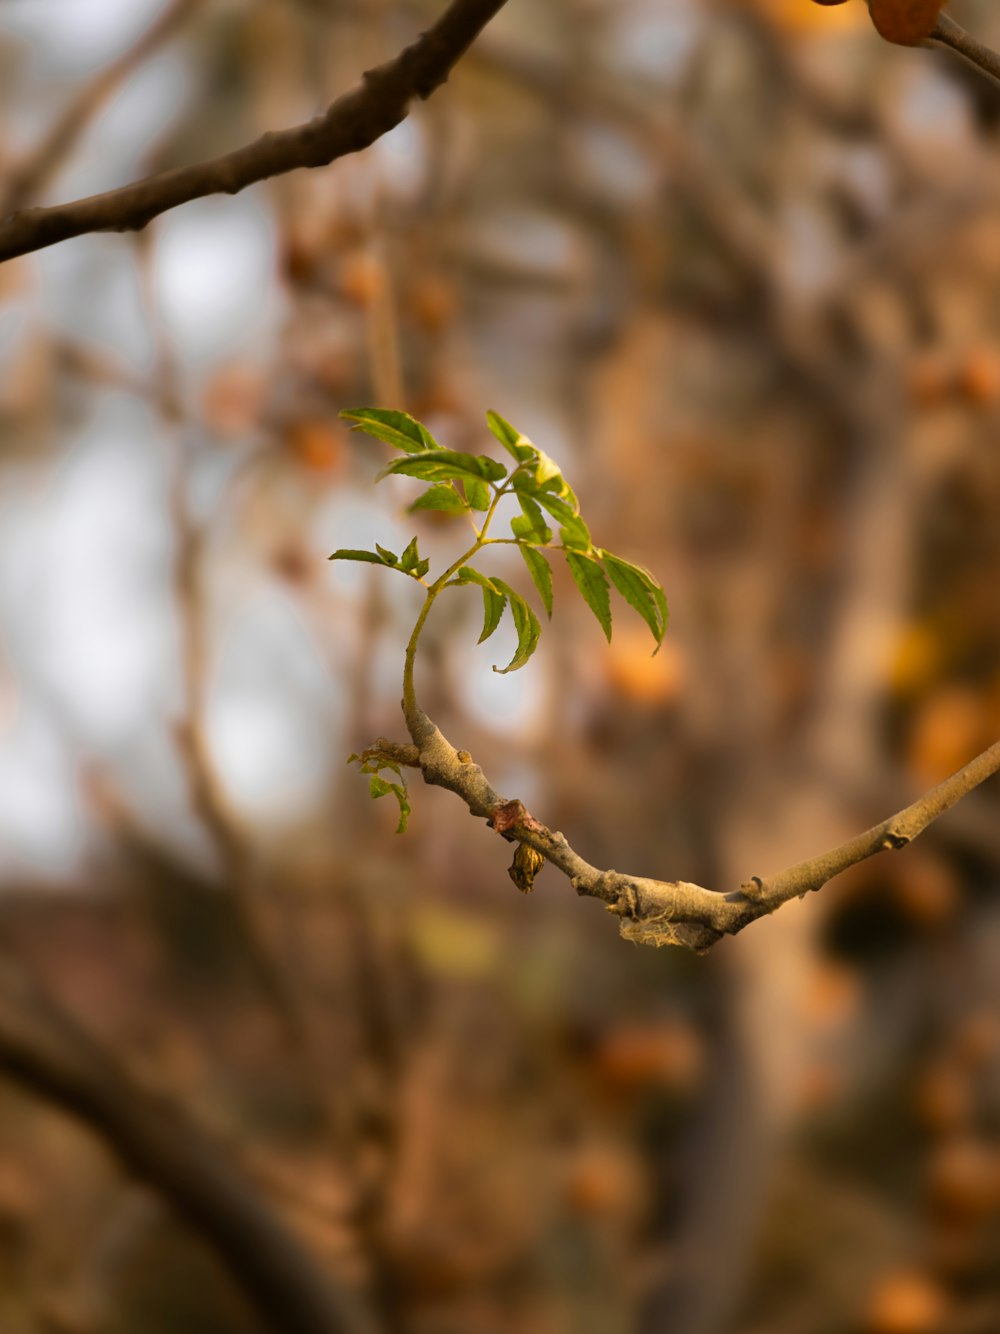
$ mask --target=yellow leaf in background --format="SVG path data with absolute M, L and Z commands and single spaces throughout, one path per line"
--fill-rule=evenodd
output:
M 411 940 L 416 953 L 427 967 L 437 974 L 463 978 L 474 978 L 494 973 L 501 963 L 502 932 L 497 926 L 468 911 L 441 905 L 417 907 L 410 919 Z
M 907 764 L 916 781 L 923 787 L 940 781 L 969 761 L 993 740 L 989 732 L 990 715 L 986 701 L 971 686 L 951 685 L 937 691 L 923 704 L 912 726 L 907 747 Z
M 892 649 L 887 667 L 887 684 L 894 695 L 904 697 L 918 693 L 927 687 L 939 672 L 941 665 L 941 640 L 925 622 L 913 621 L 902 628 Z
M 939 1329 L 945 1312 L 946 1302 L 943 1292 L 930 1276 L 915 1270 L 888 1274 L 881 1282 L 873 1295 L 864 1327 L 866 1334 L 932 1334 Z

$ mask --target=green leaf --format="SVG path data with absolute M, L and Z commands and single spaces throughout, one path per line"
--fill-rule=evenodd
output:
M 418 549 L 418 539 L 414 537 L 404 550 L 400 558 L 400 568 L 406 572 L 411 572 L 420 561 L 420 557 Z
M 363 408 L 340 411 L 340 417 L 352 423 L 352 430 L 360 431 L 411 454 L 437 449 L 437 443 L 424 426 L 405 412 L 389 409 Z
M 491 504 L 492 496 L 489 486 L 486 482 L 466 476 L 463 480 L 463 486 L 468 504 L 472 509 L 484 512 L 488 510 Z
M 394 567 L 399 563 L 399 558 L 389 550 L 376 543 L 376 549 L 381 559 L 382 563 L 388 566 Z
M 545 545 L 551 542 L 552 538 L 551 530 L 546 523 L 545 518 L 537 502 L 529 494 L 521 493 L 517 497 L 522 510 L 522 516 L 516 516 L 511 522 L 511 530 L 516 537 L 538 545 Z
M 552 616 L 553 596 L 552 572 L 547 559 L 541 552 L 530 546 L 519 545 L 519 549 L 536 588 L 540 596 L 548 617 Z
M 373 552 L 354 549 L 339 549 L 329 556 L 328 560 L 345 560 L 358 561 L 382 565 L 388 564 L 381 556 Z
M 561 540 L 566 547 L 588 553 L 592 548 L 592 540 L 588 527 L 581 517 L 577 515 L 570 515 L 560 529 Z
M 497 413 L 491 410 L 486 413 L 487 423 L 492 434 L 518 462 L 524 462 L 533 458 L 538 452 L 530 440 Z
M 519 494 L 526 494 L 533 495 L 537 493 L 538 489 L 533 473 L 529 472 L 519 472 L 515 471 L 512 475 L 512 485 L 515 491 Z
M 470 566 L 464 566 L 457 574 L 455 583 L 474 583 L 482 588 L 484 603 L 484 623 L 483 630 L 477 642 L 482 643 L 494 633 L 502 616 L 507 595 L 501 589 L 498 581 L 494 581 Z
M 432 510 L 455 514 L 467 513 L 469 506 L 450 483 L 445 483 L 432 486 L 415 500 L 407 509 L 411 513 L 420 510 Z
M 566 559 L 573 577 L 585 601 L 600 623 L 609 642 L 611 638 L 611 613 L 608 581 L 601 566 L 596 559 L 577 551 L 566 551 Z
M 518 639 L 517 648 L 511 662 L 503 669 L 494 666 L 493 670 L 499 674 L 505 674 L 518 669 L 527 662 L 537 647 L 541 632 L 541 627 L 537 618 L 525 600 L 502 580 L 494 578 L 493 583 L 508 599 Z
M 561 523 L 568 523 L 579 517 L 577 509 L 562 498 L 545 491 L 537 491 L 535 495 L 539 504 Z
M 470 477 L 475 480 L 498 481 L 506 477 L 506 468 L 499 462 L 486 456 L 476 456 L 461 452 L 442 449 L 429 449 L 395 461 L 380 471 L 375 480 L 379 480 L 389 475 L 406 475 L 433 481 L 442 481 Z
M 650 572 L 603 549 L 598 553 L 613 584 L 626 601 L 638 612 L 650 629 L 656 642 L 655 654 L 662 645 L 668 618 L 666 598 L 662 588 Z
M 559 465 L 546 454 L 539 449 L 537 464 L 534 471 L 535 480 L 538 487 L 541 488 L 558 479 L 559 483 L 565 485 Z M 561 490 L 561 486 L 556 488 Z
M 411 572 L 414 577 L 421 579 L 426 575 L 429 569 L 430 565 L 429 559 L 422 559 L 414 566 Z
M 405 832 L 408 818 L 411 810 L 405 785 L 384 780 L 377 773 L 373 773 L 370 778 L 370 795 L 373 800 L 390 794 L 395 795 L 399 806 L 400 818 L 395 832 L 400 834 Z M 385 764 L 381 767 L 390 767 Z
M 543 546 L 549 544 L 552 539 L 552 532 L 547 526 L 537 529 L 528 518 L 521 516 L 514 516 L 511 521 L 511 531 L 515 538 L 520 542 Z

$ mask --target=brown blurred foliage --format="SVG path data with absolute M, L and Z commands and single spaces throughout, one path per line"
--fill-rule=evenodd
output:
M 788 0 L 559 0 L 507 7 L 436 97 L 366 154 L 164 216 L 139 237 L 89 236 L 0 268 L 0 943 L 3 955 L 137 1079 L 199 1126 L 326 1274 L 364 1299 L 378 1328 L 424 1334 L 994 1334 L 1000 1327 L 1000 828 L 996 783 L 971 796 L 910 852 L 872 862 L 702 959 L 626 947 L 600 913 L 544 871 L 530 900 L 512 890 L 496 840 L 439 791 L 418 789 L 407 835 L 342 760 L 377 734 L 397 735 L 401 648 L 414 612 L 407 587 L 325 562 L 333 548 L 420 538 L 436 561 L 454 548 L 450 521 L 405 516 L 406 483 L 370 490 L 380 451 L 344 433 L 336 412 L 369 400 L 407 407 L 456 448 L 485 448 L 482 410 L 494 405 L 567 467 L 600 542 L 656 570 L 672 605 L 667 644 L 654 659 L 620 607 L 611 648 L 557 580 L 555 618 L 528 670 L 494 678 L 461 597 L 434 610 L 420 680 L 425 704 L 450 735 L 596 864 L 731 888 L 870 825 L 996 738 L 1000 729 L 1000 93 L 945 53 L 882 45 L 860 5 Z M 64 3 L 0 12 L 1 189 L 13 190 L 58 113 L 117 61 L 31 198 L 51 203 L 201 157 L 309 116 L 426 22 L 429 6 L 306 1 L 191 5 L 155 48 L 121 61 L 159 6 Z M 13 1334 L 253 1330 L 261 1321 L 194 1226 L 136 1180 L 81 1123 L 28 1088 L 0 1049 L 0 1328 Z M 997 46 L 1000 19 L 986 0 L 967 0 L 962 20 Z

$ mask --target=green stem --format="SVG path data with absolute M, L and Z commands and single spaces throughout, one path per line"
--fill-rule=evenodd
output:
M 491 505 L 486 513 L 474 544 L 445 570 L 428 588 L 424 602 L 406 647 L 403 680 L 403 711 L 408 723 L 417 716 L 418 711 L 414 685 L 414 665 L 419 639 L 435 599 L 451 578 L 489 542 L 487 535 L 489 527 L 501 498 L 510 489 L 511 477 L 503 485 L 496 489 Z

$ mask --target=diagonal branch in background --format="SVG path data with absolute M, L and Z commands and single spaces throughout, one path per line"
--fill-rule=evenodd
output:
M 73 97 L 32 150 L 9 169 L 0 198 L 0 207 L 4 214 L 24 207 L 50 180 L 76 146 L 94 118 L 117 88 L 131 75 L 140 64 L 154 54 L 202 4 L 205 0 L 175 0 L 147 30 L 126 51 L 100 72 Z
M 454 0 L 441 17 L 397 57 L 365 73 L 360 84 L 334 101 L 322 116 L 291 129 L 266 133 L 253 143 L 208 162 L 163 172 L 131 185 L 63 205 L 23 210 L 0 222 L 0 262 L 38 250 L 76 236 L 92 232 L 140 230 L 161 213 L 195 199 L 218 193 L 234 194 L 259 181 L 300 168 L 326 166 L 337 158 L 365 149 L 405 119 L 413 99 L 429 97 L 448 77 L 450 72 L 487 23 L 497 14 L 507 0 Z
M 384 758 L 420 770 L 426 783 L 450 789 L 464 801 L 473 815 L 484 819 L 508 840 L 528 848 L 563 872 L 579 895 L 603 900 L 608 910 L 621 918 L 621 936 L 635 942 L 656 945 L 674 944 L 702 953 L 726 935 L 734 935 L 792 899 L 821 888 L 833 877 L 876 854 L 905 847 L 943 813 L 1000 769 L 1000 740 L 913 803 L 844 844 L 767 877 L 752 876 L 736 892 L 722 893 L 688 882 L 668 882 L 596 868 L 580 857 L 561 832 L 553 831 L 534 818 L 519 801 L 501 798 L 466 751 L 457 751 L 415 703 L 405 711 L 412 744 L 404 745 L 378 738 L 362 758 Z M 521 888 L 530 889 L 535 867 L 524 882 L 524 862 L 516 856 L 510 873 Z
M 948 47 L 976 68 L 995 83 L 1000 85 L 1000 54 L 984 44 L 964 29 L 946 14 L 940 12 L 928 39 L 932 43 Z
M 146 1090 L 82 1029 L 38 991 L 26 975 L 8 959 L 0 963 L 0 1072 L 62 1109 L 96 1133 L 123 1164 L 144 1181 L 211 1247 L 267 1327 L 288 1334 L 373 1334 L 370 1320 L 350 1294 L 338 1288 L 266 1201 L 244 1179 L 221 1147 L 178 1107 Z

